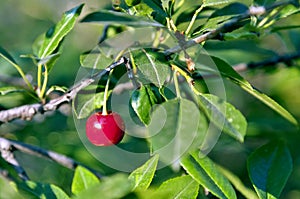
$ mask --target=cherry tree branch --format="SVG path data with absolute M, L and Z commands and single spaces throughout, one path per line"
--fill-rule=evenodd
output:
M 33 116 L 39 113 L 44 113 L 44 112 L 57 110 L 62 104 L 69 103 L 73 100 L 78 92 L 88 86 L 92 83 L 98 78 L 104 75 L 109 72 L 114 68 L 120 65 L 127 63 L 129 61 L 125 58 L 121 58 L 121 59 L 107 67 L 107 68 L 103 70 L 89 78 L 81 80 L 80 82 L 75 85 L 67 92 L 61 96 L 53 99 L 48 102 L 45 104 L 37 103 L 35 104 L 25 105 L 18 107 L 13 108 L 6 110 L 0 111 L 0 123 L 12 121 L 12 120 L 17 119 L 30 120 L 34 117 Z
M 24 169 L 20 166 L 16 160 L 14 155 L 14 151 L 18 151 L 31 155 L 45 158 L 53 161 L 67 168 L 72 169 L 76 169 L 77 166 L 82 166 L 89 170 L 98 177 L 101 178 L 102 175 L 95 170 L 88 167 L 79 162 L 78 162 L 71 158 L 61 154 L 35 146 L 16 141 L 11 140 L 1 137 L 0 138 L 0 151 L 2 156 L 4 160 L 12 165 L 15 169 L 22 180 L 27 180 L 29 179 Z
M 29 178 L 26 173 L 22 166 L 21 167 L 15 156 L 13 152 L 14 152 L 16 148 L 12 145 L 12 144 L 5 140 L 2 140 L 2 138 L 0 138 L 0 150 L 2 158 L 8 163 L 13 166 L 13 167 L 18 174 L 19 177 L 23 180 L 29 180 Z
M 100 77 L 110 71 L 115 67 L 122 64 L 126 64 L 129 60 L 125 58 L 121 58 L 121 59 L 107 67 L 106 69 L 102 71 L 90 78 L 84 79 L 80 82 L 74 86 L 67 92 L 61 96 L 57 98 L 51 100 L 45 104 L 41 104 L 39 103 L 21 106 L 6 110 L 0 111 L 0 122 L 8 122 L 16 119 L 31 120 L 33 116 L 39 113 L 43 113 L 49 111 L 53 111 L 59 108 L 62 104 L 66 103 L 70 103 L 75 97 L 78 92 L 89 85 L 94 82 L 96 78 Z M 163 52 L 167 56 L 179 52 L 185 49 L 193 46 L 202 42 L 213 38 L 217 36 L 221 33 L 225 33 L 234 29 L 237 23 L 251 16 L 256 16 L 265 14 L 269 12 L 275 8 L 293 3 L 293 1 L 289 0 L 287 1 L 277 2 L 267 7 L 262 6 L 254 7 L 250 7 L 248 11 L 230 20 L 226 23 L 219 27 L 190 40 L 186 41 L 182 44 L 169 49 Z M 238 72 L 249 68 L 254 68 L 258 65 L 268 65 L 270 61 L 266 61 L 266 63 L 259 63 L 242 64 L 235 68 Z M 283 60 L 282 57 L 272 60 L 271 63 L 285 62 L 286 64 L 288 60 L 294 59 L 300 57 L 296 55 L 297 56 L 285 57 Z
M 256 16 L 263 15 L 269 12 L 278 7 L 280 7 L 286 5 L 293 4 L 293 0 L 289 0 L 287 1 L 277 2 L 271 5 L 266 7 L 262 6 L 258 6 L 258 7 L 254 6 L 250 7 L 246 12 L 238 16 L 233 18 L 219 27 L 201 35 L 185 42 L 184 45 L 179 45 L 169 49 L 164 52 L 165 55 L 168 56 L 175 53 L 182 51 L 184 49 L 186 49 L 201 43 L 210 39 L 212 39 L 216 37 L 221 33 L 225 33 L 232 30 L 237 29 L 236 24 L 243 20 L 248 18 L 252 16 Z

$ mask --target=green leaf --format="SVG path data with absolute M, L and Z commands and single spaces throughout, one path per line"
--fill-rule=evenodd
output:
M 229 3 L 233 1 L 231 0 L 203 0 L 203 6 L 205 7 L 212 6 L 216 6 L 225 4 L 229 4 Z
M 240 192 L 245 198 L 252 199 L 257 199 L 258 197 L 253 190 L 252 190 L 245 186 L 239 177 L 234 174 L 230 171 L 219 165 L 218 164 L 218 168 L 225 177 L 229 180 L 236 190 Z
M 131 182 L 129 181 L 127 176 L 123 174 L 117 174 L 112 176 L 104 178 L 103 179 L 100 184 L 92 187 L 78 194 L 75 198 L 78 199 L 97 199 L 101 198 L 106 199 L 112 199 L 121 198 L 125 196 L 130 193 L 132 189 Z
M 15 189 L 13 185 L 13 184 L 4 178 L 0 175 L 0 188 L 1 186 L 0 197 L 2 199 L 8 199 L 12 198 L 13 199 L 21 199 L 23 198 Z
M 87 117 L 96 109 L 98 109 L 102 107 L 104 103 L 104 92 L 97 92 L 99 93 L 85 94 L 78 94 L 75 99 L 73 104 L 74 108 L 74 112 L 79 120 Z M 108 94 L 109 96 L 112 91 L 113 90 L 109 90 Z
M 223 16 L 232 16 L 244 13 L 248 10 L 248 8 L 245 4 L 239 3 L 236 2 L 228 5 L 222 8 L 215 11 L 210 17 L 211 18 L 213 18 Z
M 255 39 L 259 36 L 255 33 L 246 31 L 239 32 L 241 31 L 238 32 L 235 31 L 228 33 L 225 33 L 223 38 L 225 38 L 223 39 L 227 41 L 230 40 L 245 39 Z
M 63 190 L 56 186 L 52 184 L 47 184 L 39 183 L 31 181 L 27 181 L 25 182 L 24 182 L 17 184 L 18 188 L 20 188 L 38 198 L 43 199 L 69 199 L 69 197 Z
M 25 82 L 28 87 L 32 90 L 33 90 L 33 89 L 29 81 L 25 75 L 22 69 L 16 62 L 10 54 L 4 49 L 0 46 L 0 57 L 1 57 L 13 66 L 18 72 Z
M 199 136 L 198 134 L 202 133 L 200 129 L 204 126 L 202 122 L 199 110 L 196 105 L 192 102 L 188 100 L 184 99 L 174 99 L 163 103 L 155 108 L 151 116 L 151 122 L 148 127 L 149 140 L 151 147 L 152 152 L 160 155 L 160 160 L 166 163 L 173 163 L 174 169 L 178 168 L 179 165 L 177 165 L 179 158 L 183 155 L 195 145 L 193 144 Z
M 235 199 L 236 195 L 234 190 L 232 186 L 229 182 L 221 173 L 216 166 L 209 158 L 205 156 L 201 158 L 199 156 L 203 156 L 199 151 L 198 152 L 194 152 L 188 155 L 181 159 L 181 164 L 186 171 L 190 175 L 200 184 L 204 187 L 206 188 L 213 194 L 219 198 L 224 199 Z
M 227 63 L 223 60 L 219 58 L 202 54 L 196 59 L 200 60 L 196 62 L 196 68 L 200 70 L 201 71 L 210 72 L 218 75 L 219 74 L 224 77 L 228 78 L 230 80 L 234 83 L 238 85 L 247 92 L 255 97 L 264 103 L 294 125 L 298 124 L 297 120 L 285 109 L 272 99 L 266 95 L 258 91 L 247 81 L 240 75 Z M 213 62 L 211 60 L 212 58 Z
M 131 181 L 132 181 L 133 189 L 133 190 L 137 189 L 142 190 L 146 190 L 149 186 L 154 176 L 158 162 L 159 158 L 159 155 L 155 155 L 150 159 L 143 165 L 135 170 L 129 175 L 128 179 Z
M 165 182 L 159 187 L 158 191 L 165 191 L 169 192 L 169 194 L 167 198 L 171 199 L 176 198 L 181 198 L 196 199 L 198 194 L 199 188 L 199 184 L 191 177 L 187 175 L 186 176 L 182 176 L 171 179 Z
M 136 16 L 134 16 L 124 13 L 112 11 L 102 10 L 97 12 L 91 13 L 84 17 L 81 21 L 82 22 L 95 22 L 103 24 L 121 24 L 129 26 L 138 26 L 136 27 L 146 26 L 163 27 L 163 25 L 152 20 L 146 17 Z
M 155 104 L 158 104 L 162 102 L 162 99 L 160 95 L 159 96 L 159 91 L 156 89 L 158 91 L 152 90 L 156 88 L 153 88 L 149 85 L 146 85 L 142 86 L 133 92 L 131 98 L 131 105 L 133 109 L 138 116 L 141 121 L 145 124 L 148 125 L 150 121 L 150 116 L 151 110 Z
M 273 142 L 263 146 L 252 153 L 248 159 L 247 165 L 250 178 L 255 189 L 261 199 L 266 199 L 279 198 L 283 188 L 287 181 L 292 171 L 292 159 L 289 151 L 287 147 L 281 142 L 277 143 Z
M 85 168 L 81 166 L 77 166 L 76 170 L 75 171 L 72 183 L 72 188 L 71 186 L 72 193 L 76 195 L 94 185 L 98 183 L 100 183 L 99 179 L 91 172 Z
M 90 51 L 85 53 L 81 55 L 80 56 L 80 62 L 82 66 L 86 68 L 97 69 L 104 69 L 112 63 L 113 61 L 112 59 L 106 56 L 102 53 L 98 51 Z
M 276 0 L 254 0 L 254 3 L 258 5 L 265 6 L 273 4 Z
M 5 95 L 16 92 L 24 92 L 25 90 L 18 87 L 10 86 L 6 86 L 8 87 L 0 87 L 0 95 Z
M 3 48 L 0 46 L 0 56 L 2 57 L 9 62 L 15 64 L 17 64 L 13 57 Z
M 144 49 L 139 49 L 141 50 L 136 50 L 131 52 L 134 60 L 133 59 L 133 64 L 135 64 L 138 69 L 138 79 L 144 84 L 154 84 L 158 87 L 161 88 L 164 84 L 170 73 L 170 68 L 167 61 L 162 53 L 156 52 L 154 52 L 150 50 Z
M 243 142 L 246 132 L 247 128 L 247 124 L 246 120 L 239 110 L 237 110 L 234 106 L 227 102 L 221 99 L 214 95 L 208 94 L 203 94 L 199 93 L 198 98 L 199 106 L 203 109 L 210 121 L 214 123 L 218 128 L 223 129 L 223 131 L 241 142 Z
M 41 60 L 42 59 L 52 54 L 58 47 L 63 39 L 73 28 L 75 24 L 76 20 L 80 14 L 84 4 L 82 4 L 64 13 L 63 17 L 61 19 L 55 26 L 51 28 L 44 34 L 43 39 L 40 39 L 41 46 L 40 47 L 38 52 L 38 56 Z

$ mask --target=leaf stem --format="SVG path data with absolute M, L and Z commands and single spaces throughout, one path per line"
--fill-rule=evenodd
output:
M 46 87 L 48 82 L 48 70 L 46 64 L 44 68 L 45 68 L 45 69 L 43 82 L 42 87 L 40 91 L 40 98 L 44 98 L 44 95 L 46 91 Z
M 178 72 L 175 68 L 173 75 L 174 83 L 176 92 L 176 96 L 179 98 L 181 98 L 180 89 L 178 80 L 177 73 Z
M 106 84 L 104 93 L 103 106 L 102 115 L 108 115 L 107 106 L 108 93 L 110 80 L 111 74 L 112 76 L 113 68 L 109 73 L 109 74 Z
M 186 34 L 187 35 L 188 35 L 192 28 L 195 22 L 198 15 L 202 10 L 204 8 L 203 4 L 204 5 L 203 3 L 195 12 L 190 22 L 188 27 L 185 32 Z
M 24 81 L 28 87 L 29 89 L 33 91 L 34 90 L 31 84 L 24 73 L 20 66 L 15 63 L 9 59 L 5 56 L 0 53 L 0 56 L 3 58 L 13 66 L 14 66 Z
M 42 77 L 42 64 L 38 64 L 37 79 L 37 90 L 39 98 L 40 98 L 40 93 L 41 85 L 42 79 L 41 81 Z
M 171 65 L 174 70 L 175 71 L 179 73 L 184 77 L 189 84 L 194 93 L 199 94 L 200 94 L 199 91 L 196 90 L 193 84 L 194 83 L 194 79 L 188 74 L 189 73 L 185 71 L 179 67 L 174 64 L 171 64 Z M 176 87 L 175 77 L 174 79 L 175 89 Z M 177 92 L 177 89 L 176 90 Z

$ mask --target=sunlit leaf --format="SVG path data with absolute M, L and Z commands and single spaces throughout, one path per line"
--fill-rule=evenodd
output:
M 131 105 L 133 109 L 139 118 L 144 124 L 148 125 L 150 121 L 150 116 L 151 110 L 155 104 L 158 104 L 162 102 L 162 98 L 159 94 L 157 89 L 149 85 L 144 85 L 146 86 L 142 86 L 138 89 L 133 92 L 131 98 Z
M 150 50 L 141 49 L 139 50 L 132 51 L 132 55 L 134 59 L 134 63 L 138 69 L 138 79 L 144 84 L 155 84 L 158 88 L 162 87 L 170 74 L 170 67 L 169 67 L 164 55 L 161 53 L 157 52 L 153 52 Z
M 133 190 L 136 189 L 143 190 L 147 189 L 152 181 L 158 163 L 159 157 L 158 155 L 155 155 L 144 164 L 140 167 L 135 170 L 129 175 L 128 179 L 131 181 L 132 181 L 133 186 Z
M 78 165 L 75 171 L 72 183 L 72 188 L 71 186 L 72 193 L 76 195 L 94 185 L 100 182 L 98 178 L 91 172 L 85 168 Z
M 92 186 L 92 187 L 78 194 L 75 198 L 78 199 L 97 199 L 101 198 L 110 199 L 122 198 L 131 192 L 132 188 L 132 186 L 126 175 L 122 174 L 115 174 L 117 175 L 110 176 L 103 179 L 99 185 Z
M 47 184 L 39 183 L 31 181 L 27 181 L 18 184 L 18 188 L 23 189 L 21 190 L 25 191 L 38 198 L 47 199 L 69 199 L 69 196 L 60 188 L 55 185 L 51 184 Z
M 0 185 L 1 189 L 0 194 L 0 198 L 5 199 L 5 198 L 8 199 L 12 198 L 15 199 L 21 199 L 23 198 L 21 194 L 18 193 L 10 182 L 4 178 L 5 177 L 0 176 Z
M 232 186 L 229 182 L 222 174 L 218 169 L 214 163 L 207 157 L 205 156 L 200 158 L 199 155 L 203 156 L 199 151 L 198 152 L 194 152 L 188 155 L 181 159 L 181 164 L 186 171 L 190 175 L 200 184 L 206 188 L 213 194 L 219 198 L 224 199 L 235 199 L 236 195 L 234 190 Z
M 282 191 L 292 171 L 292 160 L 291 155 L 288 149 L 282 142 L 276 143 L 273 142 L 263 146 L 252 153 L 248 159 L 248 169 L 250 178 L 255 189 L 260 199 L 272 199 L 279 198 Z
M 83 7 L 83 4 L 80 5 L 68 11 L 66 11 L 61 19 L 55 26 L 51 28 L 44 34 L 42 38 L 39 38 L 39 42 L 41 45 L 38 52 L 38 57 L 42 59 L 52 54 L 57 48 L 60 44 L 63 39 L 73 28 L 75 24 L 76 20 L 80 14 Z
M 178 177 L 165 181 L 158 189 L 158 191 L 165 191 L 169 192 L 169 194 L 167 198 L 171 199 L 176 198 L 182 198 L 193 199 L 197 198 L 199 188 L 199 184 L 191 177 L 187 175 L 185 176 Z
M 239 110 L 237 110 L 234 106 L 227 102 L 221 99 L 216 96 L 209 94 L 201 94 L 199 93 L 198 97 L 198 101 L 200 106 L 205 112 L 207 116 L 210 120 L 212 122 L 226 133 L 233 137 L 241 142 L 243 142 L 245 134 L 246 134 L 247 124 L 246 120 Z
M 203 0 L 203 5 L 204 7 L 213 6 L 228 4 L 231 2 L 233 2 L 233 0 Z
M 98 51 L 89 51 L 91 52 L 87 52 L 81 55 L 80 56 L 80 62 L 82 66 L 86 68 L 97 69 L 104 69 L 112 63 L 113 61 L 112 59 L 106 56 L 102 53 Z

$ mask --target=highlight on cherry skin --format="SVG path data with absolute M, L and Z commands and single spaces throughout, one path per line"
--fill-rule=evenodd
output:
M 90 116 L 89 117 L 86 122 L 86 135 L 89 141 L 93 144 L 97 146 L 108 146 L 118 144 L 122 139 L 124 137 L 125 125 L 123 120 L 119 114 L 115 112 L 109 112 L 106 114 L 101 113 L 103 112 L 96 112 L 98 113 L 94 113 Z

